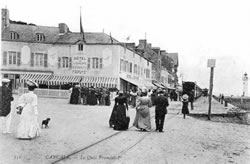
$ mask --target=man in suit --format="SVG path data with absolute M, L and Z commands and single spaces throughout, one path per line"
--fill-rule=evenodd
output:
M 0 88 L 0 116 L 2 132 L 5 133 L 10 133 L 11 114 L 11 101 L 15 100 L 14 99 L 12 96 L 12 92 L 10 88 L 8 86 L 10 82 L 10 80 L 5 78 L 3 79 L 2 80 L 2 86 Z
M 160 90 L 158 93 L 158 95 L 155 99 L 155 119 L 156 127 L 156 131 L 163 132 L 163 128 L 164 124 L 165 116 L 167 113 L 167 106 L 169 106 L 168 99 L 165 95 L 164 97 L 164 91 Z

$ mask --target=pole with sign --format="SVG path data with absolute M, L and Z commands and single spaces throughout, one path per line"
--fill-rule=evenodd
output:
M 211 120 L 210 116 L 211 114 L 211 103 L 212 97 L 213 83 L 214 69 L 216 61 L 215 59 L 208 59 L 208 61 L 207 66 L 211 68 L 210 73 L 210 80 L 209 95 L 209 103 L 208 116 L 208 120 Z

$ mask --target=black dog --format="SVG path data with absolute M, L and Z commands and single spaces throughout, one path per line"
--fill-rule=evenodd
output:
M 50 120 L 50 118 L 48 118 L 42 121 L 42 129 L 44 124 L 45 128 L 48 128 L 48 124 Z

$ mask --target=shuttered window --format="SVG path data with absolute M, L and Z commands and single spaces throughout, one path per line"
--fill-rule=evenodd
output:
M 34 53 L 31 53 L 31 67 L 34 67 Z
M 3 65 L 7 65 L 7 52 L 5 50 L 3 53 Z
M 70 56 L 69 61 L 69 68 L 72 68 L 72 58 Z
M 44 67 L 48 67 L 48 54 L 44 54 Z
M 21 64 L 21 53 L 19 51 L 17 54 L 17 66 L 20 66 Z
M 103 67 L 103 60 L 104 59 L 100 58 L 100 69 L 104 68 Z
M 58 57 L 58 68 L 61 68 L 61 59 L 62 58 Z

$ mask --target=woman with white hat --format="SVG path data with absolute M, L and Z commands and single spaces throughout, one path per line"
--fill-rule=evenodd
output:
M 38 84 L 30 80 L 29 80 L 25 83 L 27 83 L 29 92 L 28 93 L 24 93 L 19 99 L 18 104 L 18 109 L 22 109 L 18 111 L 18 114 L 20 114 L 20 122 L 17 129 L 17 138 L 20 139 L 31 139 L 36 137 L 40 135 L 40 127 L 37 119 L 38 115 L 37 105 L 38 105 L 37 96 L 38 95 L 34 94 L 35 87 L 36 89 L 38 86 Z
M 187 94 L 184 94 L 182 97 L 182 104 L 183 102 L 182 110 L 183 118 L 185 119 L 186 114 L 189 114 L 189 110 L 188 107 L 189 99 L 188 101 L 189 97 Z
M 151 97 L 150 99 L 147 95 L 147 88 L 142 88 L 142 90 L 141 97 L 138 97 L 137 101 L 136 99 L 136 116 L 134 120 L 133 126 L 134 126 L 142 131 L 151 131 L 151 126 L 150 113 L 149 109 L 152 105 Z

